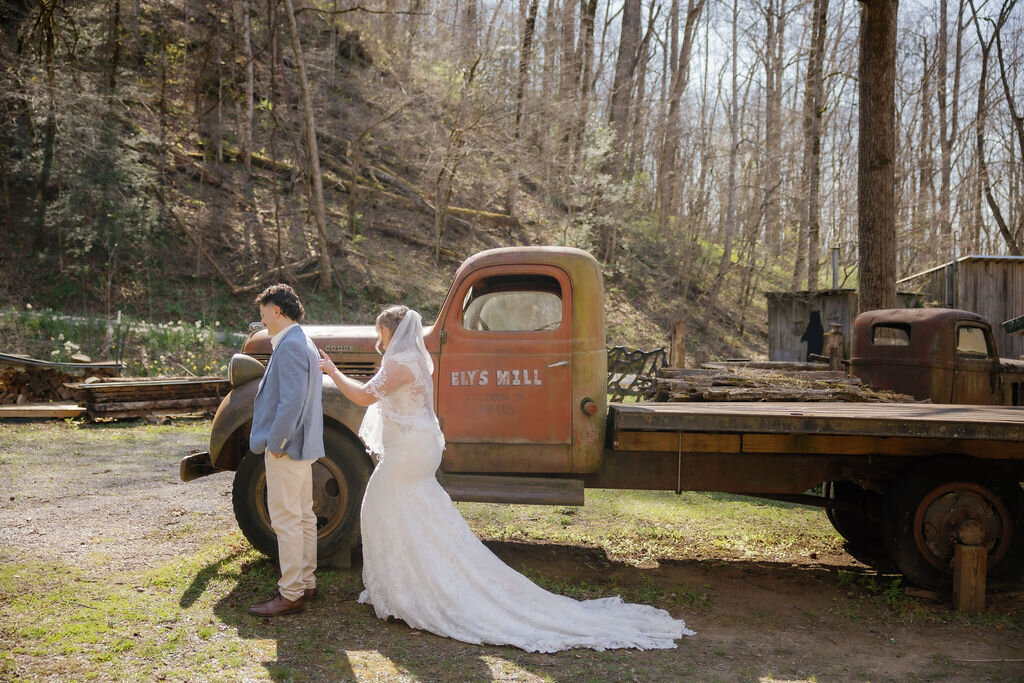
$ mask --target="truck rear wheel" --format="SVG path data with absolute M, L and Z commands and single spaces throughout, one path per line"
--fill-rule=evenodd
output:
M 983 463 L 961 458 L 943 458 L 926 463 L 903 477 L 885 495 L 882 520 L 882 535 L 887 554 L 911 582 L 933 589 L 948 591 L 952 585 L 955 544 L 982 545 L 987 548 L 988 582 L 995 583 L 1013 580 L 1024 573 L 1024 490 L 1017 481 L 1010 481 Z
M 314 513 L 317 517 L 317 549 L 318 561 L 325 563 L 348 551 L 357 543 L 359 536 L 359 512 L 363 494 L 372 467 L 361 444 L 355 438 L 336 427 L 325 425 L 324 432 L 325 456 L 312 464 Z M 232 501 L 236 520 L 243 534 L 256 549 L 273 558 L 278 556 L 277 539 L 272 527 L 266 500 L 266 473 L 263 455 L 250 452 L 242 459 L 233 482 Z M 337 558 L 336 562 L 345 565 L 347 558 Z
M 851 548 L 871 554 L 882 551 L 881 528 L 878 517 L 881 500 L 881 495 L 862 488 L 853 482 L 845 481 L 830 481 L 823 484 L 823 494 L 826 499 L 857 506 L 858 510 L 826 508 L 826 516 L 835 529 L 846 541 Z

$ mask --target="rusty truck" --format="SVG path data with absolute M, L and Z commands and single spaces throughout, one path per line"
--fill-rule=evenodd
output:
M 851 546 L 882 551 L 912 582 L 941 590 L 951 585 L 954 548 L 959 541 L 988 548 L 988 581 L 1012 580 L 1024 573 L 1024 409 L 1017 406 L 914 403 L 621 403 L 608 401 L 603 272 L 589 253 L 574 248 L 518 247 L 488 250 L 472 256 L 459 267 L 433 324 L 424 328 L 425 344 L 435 362 L 435 406 L 447 443 L 438 477 L 454 501 L 582 505 L 586 488 L 729 492 L 819 506 Z M 272 348 L 266 331 L 254 331 L 228 365 L 231 390 L 214 415 L 209 450 L 182 459 L 180 475 L 184 481 L 221 471 L 234 471 L 232 504 L 240 528 L 255 548 L 274 557 L 277 545 L 266 508 L 264 460 L 247 449 L 254 397 Z M 350 403 L 326 377 L 323 386 L 325 456 L 313 465 L 320 562 L 346 566 L 358 540 L 360 499 L 374 464 L 355 435 L 365 409 Z M 304 330 L 343 372 L 368 380 L 379 365 L 374 326 L 308 325 Z M 901 332 L 880 331 L 875 344 L 892 357 L 924 337 L 904 321 L 866 321 L 869 342 L 877 325 L 895 324 L 909 342 L 893 341 Z M 855 343 L 852 368 L 861 373 L 871 351 Z M 981 320 L 955 324 L 984 329 Z M 981 346 L 971 345 L 968 355 L 980 353 Z M 824 482 L 824 495 L 811 492 Z

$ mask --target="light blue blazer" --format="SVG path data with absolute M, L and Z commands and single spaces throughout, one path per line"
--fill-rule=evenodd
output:
M 294 460 L 314 460 L 324 456 L 322 397 L 323 374 L 319 367 L 319 354 L 314 344 L 306 335 L 300 326 L 297 325 L 286 332 L 272 354 L 255 398 L 253 420 L 250 435 L 250 449 L 256 453 L 263 453 L 267 448 L 276 453 L 285 452 Z

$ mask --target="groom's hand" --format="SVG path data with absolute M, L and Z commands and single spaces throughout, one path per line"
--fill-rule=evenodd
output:
M 270 450 L 270 454 L 274 457 L 278 459 L 284 456 L 286 453 L 285 451 L 279 452 L 281 453 L 276 453 Z

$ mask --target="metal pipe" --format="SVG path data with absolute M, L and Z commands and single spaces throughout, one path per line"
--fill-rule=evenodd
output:
M 839 276 L 838 272 L 839 268 L 839 247 L 836 246 L 831 247 L 832 267 L 832 289 L 834 290 L 839 288 Z

